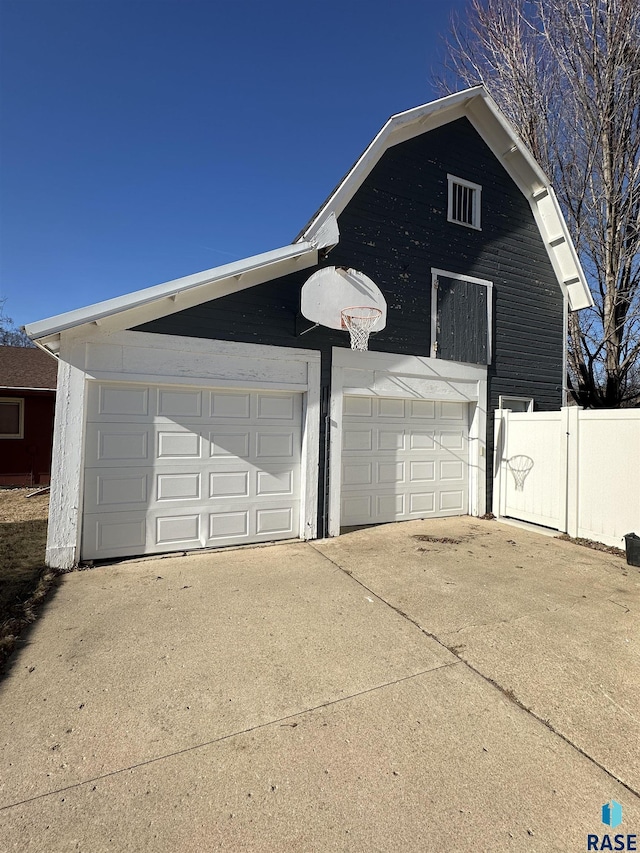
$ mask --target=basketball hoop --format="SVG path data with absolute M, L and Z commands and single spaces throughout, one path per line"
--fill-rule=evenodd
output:
M 507 464 L 514 478 L 516 490 L 522 492 L 524 488 L 524 482 L 535 462 L 530 457 L 523 455 L 516 455 L 507 460 Z
M 370 334 L 374 332 L 373 328 L 383 312 L 378 308 L 366 306 L 354 306 L 341 310 L 342 327 L 350 332 L 351 349 L 366 351 L 368 348 L 368 342 Z

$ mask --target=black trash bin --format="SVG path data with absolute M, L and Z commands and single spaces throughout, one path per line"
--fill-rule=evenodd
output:
M 634 533 L 625 534 L 626 560 L 628 565 L 640 567 L 640 536 Z

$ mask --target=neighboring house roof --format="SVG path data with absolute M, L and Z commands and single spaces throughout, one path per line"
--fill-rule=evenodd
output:
M 346 176 L 292 244 L 276 250 L 152 287 L 26 326 L 27 334 L 55 352 L 59 345 L 59 334 L 65 330 L 93 323 L 112 331 L 125 329 L 264 282 L 316 264 L 320 250 L 331 248 L 340 241 L 336 220 L 387 149 L 395 145 L 463 117 L 468 119 L 527 199 L 543 239 L 560 287 L 568 296 L 570 308 L 574 310 L 592 306 L 593 300 L 556 197 L 547 177 L 484 87 L 477 86 L 391 117 Z
M 0 389 L 39 390 L 56 390 L 57 384 L 57 362 L 40 349 L 25 347 L 0 346 Z

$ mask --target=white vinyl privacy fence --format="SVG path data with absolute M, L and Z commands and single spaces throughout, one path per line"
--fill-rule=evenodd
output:
M 640 534 L 640 409 L 602 410 L 585 410 L 569 407 L 555 412 L 533 412 L 519 413 L 503 410 L 495 412 L 495 446 L 493 511 L 496 516 L 509 517 L 550 527 L 575 537 L 581 537 L 624 548 L 623 536 L 631 531 Z

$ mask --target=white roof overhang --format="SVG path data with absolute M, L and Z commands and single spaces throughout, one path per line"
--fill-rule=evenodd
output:
M 294 243 L 278 249 L 118 297 L 27 325 L 24 330 L 41 347 L 52 353 L 59 351 L 60 334 L 68 330 L 93 325 L 103 327 L 103 331 L 120 331 L 318 264 L 320 250 L 333 248 L 339 241 L 337 219 L 387 149 L 464 116 L 468 119 L 527 199 L 541 234 L 560 287 L 567 296 L 572 311 L 593 305 L 593 299 L 557 199 L 547 177 L 485 89 L 479 85 L 391 117 Z
M 307 240 L 322 220 L 332 213 L 339 216 L 387 149 L 398 144 L 460 118 L 466 117 L 528 200 L 562 292 L 568 295 L 570 309 L 575 310 L 591 306 L 593 301 L 587 282 L 555 194 L 546 175 L 483 86 L 477 86 L 393 116 L 387 122 L 329 198 L 299 236 L 300 241 Z
M 99 326 L 102 331 L 110 332 L 123 330 L 265 282 L 317 264 L 319 252 L 337 244 L 339 237 L 335 216 L 329 215 L 316 229 L 312 239 L 297 242 L 275 250 L 174 280 L 26 325 L 25 332 L 42 347 L 53 353 L 58 352 L 60 333 L 83 326 Z

